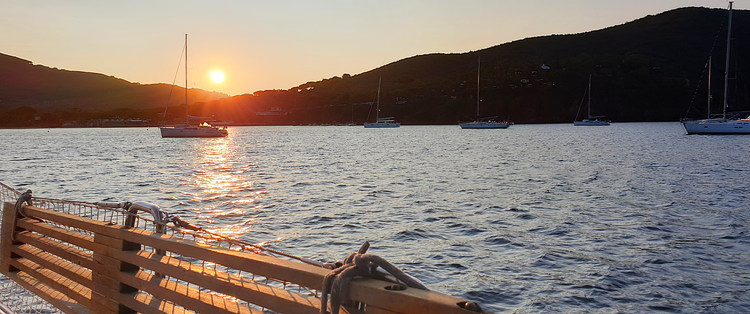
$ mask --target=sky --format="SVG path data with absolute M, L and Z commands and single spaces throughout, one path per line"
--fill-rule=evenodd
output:
M 186 33 L 188 36 L 188 87 L 237 95 L 272 89 L 288 89 L 305 83 L 347 74 L 356 75 L 411 56 L 435 53 L 460 53 L 478 50 L 525 38 L 555 34 L 575 34 L 617 25 L 680 7 L 728 8 L 727 0 L 537 0 L 533 1 L 511 0 L 252 0 L 147 0 L 106 1 L 72 0 L 0 0 L 0 52 L 47 66 L 70 70 L 101 73 L 141 84 L 161 83 L 185 85 L 184 72 L 179 68 Z M 221 85 L 211 81 L 210 73 L 217 70 L 224 72 L 225 80 Z M 750 9 L 750 0 L 735 1 L 734 9 Z

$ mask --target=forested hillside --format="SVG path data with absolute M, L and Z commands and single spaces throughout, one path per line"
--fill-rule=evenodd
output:
M 339 76 L 316 82 L 308 82 L 288 89 L 256 92 L 229 98 L 197 91 L 191 106 L 191 113 L 240 124 L 285 124 L 340 123 L 373 121 L 378 79 L 382 78 L 381 95 L 381 115 L 394 116 L 403 124 L 454 124 L 460 120 L 472 120 L 476 117 L 477 67 L 481 56 L 480 98 L 482 102 L 482 116 L 497 116 L 519 123 L 553 123 L 574 121 L 590 75 L 592 75 L 592 113 L 606 116 L 616 122 L 639 121 L 677 121 L 688 113 L 692 118 L 705 116 L 707 70 L 705 66 L 710 55 L 713 59 L 714 110 L 721 111 L 726 38 L 727 11 L 719 9 L 681 8 L 604 29 L 579 34 L 546 36 L 524 39 L 472 52 L 456 54 L 432 54 L 409 57 L 360 74 Z M 167 86 L 143 86 L 98 74 L 74 72 L 45 68 L 56 73 L 39 78 L 40 67 L 8 56 L 0 56 L 0 110 L 12 110 L 22 106 L 34 107 L 37 116 L 56 110 L 106 111 L 121 108 L 137 112 L 140 118 L 160 119 Z M 744 87 L 745 69 L 750 69 L 749 59 L 741 57 L 750 51 L 750 11 L 734 11 L 731 82 L 729 103 L 731 109 L 748 109 L 748 94 Z M 56 76 L 77 75 L 75 79 L 63 79 L 67 84 L 48 84 Z M 28 63 L 14 67 L 18 73 L 7 74 L 8 63 Z M 8 75 L 25 77 L 23 81 L 8 79 Z M 173 118 L 179 118 L 182 109 L 175 109 Z

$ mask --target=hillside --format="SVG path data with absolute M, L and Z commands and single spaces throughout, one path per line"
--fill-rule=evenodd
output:
M 719 9 L 681 8 L 604 29 L 572 35 L 554 35 L 524 39 L 472 52 L 457 54 L 433 54 L 410 57 L 357 75 L 344 75 L 316 82 L 310 82 L 285 90 L 264 91 L 211 101 L 207 95 L 197 100 L 190 112 L 240 124 L 293 124 L 365 122 L 374 120 L 374 105 L 379 78 L 382 78 L 381 97 L 381 115 L 395 116 L 404 124 L 454 124 L 460 120 L 471 120 L 476 116 L 477 61 L 481 55 L 481 95 L 483 116 L 497 115 L 519 123 L 544 123 L 569 122 L 575 119 L 590 73 L 592 77 L 592 114 L 602 114 L 616 122 L 639 121 L 676 121 L 685 116 L 701 117 L 705 115 L 706 89 L 706 63 L 710 54 L 713 58 L 714 111 L 721 110 L 727 11 Z M 163 98 L 156 100 L 158 92 L 147 93 L 152 86 L 142 86 L 98 74 L 63 71 L 30 65 L 27 60 L 22 71 L 14 75 L 30 77 L 22 86 L 9 86 L 19 95 L 26 95 L 37 104 L 49 102 L 46 106 L 35 106 L 40 110 L 70 108 L 90 109 L 106 102 L 111 109 L 120 106 L 133 109 L 163 107 Z M 734 11 L 733 38 L 733 57 L 750 51 L 750 11 Z M 733 70 L 730 76 L 737 78 L 730 87 L 730 109 L 748 109 L 748 93 L 742 88 L 744 72 Z M 35 73 L 54 70 L 59 75 L 78 75 L 76 79 L 65 80 L 68 84 L 45 84 Z M 0 84 L 6 86 L 20 83 L 8 79 L 4 68 L 9 63 L 6 56 L 0 59 Z M 750 69 L 747 58 L 731 58 L 732 69 Z M 4 87 L 0 92 L 2 107 L 8 109 Z M 141 98 L 138 102 L 124 100 Z
M 99 114 L 108 112 L 129 119 L 128 112 L 147 110 L 163 113 L 165 105 L 176 106 L 184 103 L 184 97 L 169 97 L 171 91 L 175 95 L 184 95 L 184 88 L 163 84 L 154 84 L 142 85 L 102 74 L 65 70 L 34 64 L 30 61 L 7 55 L 0 54 L 0 111 L 17 111 L 21 108 L 26 108 L 22 112 L 35 112 L 50 115 L 63 115 L 66 111 L 71 116 L 80 115 L 94 118 Z M 190 89 L 189 98 L 196 101 L 209 101 L 229 97 L 224 94 Z M 4 115 L 5 120 L 13 120 L 12 115 Z

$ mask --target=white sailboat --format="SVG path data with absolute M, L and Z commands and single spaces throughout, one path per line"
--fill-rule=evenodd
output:
M 364 128 L 393 128 L 400 127 L 400 123 L 396 122 L 394 117 L 389 117 L 379 118 L 379 110 L 380 112 L 379 106 L 380 92 L 381 80 L 379 77 L 379 81 L 377 97 L 376 118 L 376 122 L 372 123 L 364 123 Z
M 463 123 L 459 123 L 459 126 L 463 129 L 504 129 L 509 127 L 509 123 L 505 122 L 500 122 L 496 121 L 496 117 L 490 117 L 480 118 L 480 80 L 481 58 L 479 58 L 478 63 L 477 86 L 477 119 L 473 122 Z
M 187 65 L 187 33 L 185 36 L 185 95 L 186 115 L 186 122 L 184 126 L 162 127 L 160 129 L 162 139 L 163 138 L 184 138 L 207 137 L 226 137 L 228 134 L 228 130 L 223 127 L 215 127 L 206 122 L 204 122 L 198 125 L 190 126 L 190 117 L 188 113 L 188 88 Z
M 574 126 L 610 126 L 610 121 L 603 118 L 606 116 L 591 116 L 591 75 L 589 75 L 589 79 L 588 84 L 586 91 L 588 94 L 588 115 L 587 113 L 588 118 L 580 121 L 574 121 Z M 581 105 L 576 116 L 576 120 L 582 106 L 584 100 L 582 99 Z
M 709 96 L 708 105 L 709 111 L 707 119 L 699 120 L 683 120 L 681 123 L 687 134 L 750 134 L 750 116 L 744 118 L 732 117 L 728 118 L 726 110 L 728 106 L 727 102 L 727 98 L 729 74 L 731 34 L 732 16 L 732 8 L 733 2 L 729 1 L 729 13 L 727 39 L 724 86 L 723 110 L 721 118 L 711 118 L 710 109 L 711 102 L 710 87 L 710 68 L 709 71 Z

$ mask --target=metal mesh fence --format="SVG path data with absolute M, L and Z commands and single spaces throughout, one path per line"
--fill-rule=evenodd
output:
M 0 313 L 27 313 L 31 314 L 38 313 L 64 313 L 41 298 L 28 291 L 22 286 L 11 280 L 0 273 Z M 11 202 L 15 202 L 21 193 L 0 182 L 0 203 Z M 2 215 L 0 215 L 0 226 L 2 223 Z

